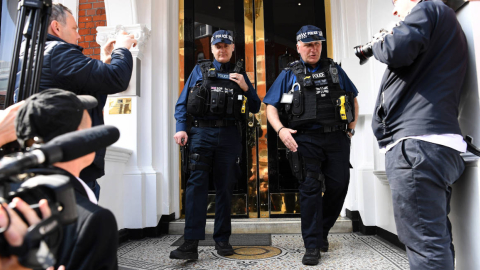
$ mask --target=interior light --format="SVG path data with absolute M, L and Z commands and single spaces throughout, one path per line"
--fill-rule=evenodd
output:
M 218 6 L 218 9 L 221 9 L 221 6 Z
M 301 6 L 301 2 L 299 2 L 298 5 Z

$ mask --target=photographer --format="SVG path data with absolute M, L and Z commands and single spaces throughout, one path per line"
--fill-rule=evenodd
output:
M 109 210 L 99 207 L 92 190 L 79 178 L 80 172 L 94 160 L 94 152 L 82 157 L 66 162 L 55 163 L 54 167 L 63 170 L 64 174 L 68 176 L 74 189 L 78 217 L 76 222 L 64 227 L 63 238 L 58 250 L 56 267 L 63 264 L 68 270 L 83 269 L 118 269 L 116 255 L 118 243 L 117 227 L 115 218 Z M 89 129 L 92 122 L 87 110 L 98 106 L 97 101 L 93 97 L 85 95 L 76 96 L 73 92 L 56 89 L 49 89 L 33 95 L 26 100 L 24 105 L 19 109 L 16 121 L 16 133 L 20 146 L 29 147 L 35 138 L 36 142 L 41 141 L 45 143 L 60 135 L 77 130 Z
M 393 14 L 402 20 L 394 29 L 381 40 L 373 44 L 373 53 L 376 59 L 388 65 L 382 81 L 376 104 L 372 126 L 380 147 L 386 152 L 386 171 L 392 192 L 394 213 L 399 239 L 405 244 L 411 269 L 454 269 L 454 250 L 452 240 L 451 225 L 448 219 L 449 207 L 452 190 L 450 186 L 459 178 L 464 169 L 464 163 L 459 153 L 467 151 L 457 119 L 461 90 L 467 67 L 467 45 L 466 38 L 453 10 L 439 0 L 393 0 L 394 7 Z
M 103 110 L 108 94 L 115 94 L 126 90 L 129 84 L 133 67 L 133 59 L 129 49 L 138 43 L 131 34 L 124 33 L 117 36 L 116 40 L 109 40 L 102 50 L 102 61 L 96 60 L 83 55 L 83 48 L 77 45 L 80 36 L 77 31 L 77 25 L 70 9 L 58 3 L 54 3 L 48 25 L 48 34 L 45 46 L 44 57 L 39 91 L 51 88 L 58 88 L 84 95 L 93 95 L 98 101 L 98 106 L 89 110 L 93 126 L 104 125 Z M 104 160 L 106 149 L 96 151 L 95 161 L 80 174 L 85 181 L 95 192 L 98 200 L 100 189 L 96 180 L 104 175 Z M 23 56 L 19 56 L 22 61 Z

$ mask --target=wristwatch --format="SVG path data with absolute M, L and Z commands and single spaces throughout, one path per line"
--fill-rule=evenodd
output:
M 347 128 L 346 131 L 352 134 L 352 137 L 355 133 L 355 130 L 353 129 Z

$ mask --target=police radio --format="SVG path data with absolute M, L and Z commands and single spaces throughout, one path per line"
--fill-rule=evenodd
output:
M 210 78 L 216 78 L 217 76 L 217 72 L 215 68 L 212 68 L 208 70 L 208 75 L 206 75 Z
M 311 76 L 306 76 L 304 79 L 304 86 L 306 87 L 313 86 L 313 82 Z

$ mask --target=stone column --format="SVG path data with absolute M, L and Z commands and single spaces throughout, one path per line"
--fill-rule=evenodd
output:
M 123 31 L 134 35 L 138 42 L 137 46 L 131 48 L 133 59 L 133 71 L 130 83 L 126 91 L 109 96 L 104 112 L 105 123 L 120 128 L 121 137 L 115 146 L 131 150 L 132 155 L 127 164 L 123 176 L 123 182 L 119 178 L 118 186 L 109 186 L 109 191 L 102 188 L 102 192 L 109 192 L 122 189 L 124 216 L 124 224 L 119 224 L 119 227 L 134 228 L 153 227 L 157 225 L 156 192 L 156 173 L 152 166 L 145 166 L 139 160 L 141 156 L 147 156 L 149 152 L 145 150 L 151 142 L 150 121 L 144 116 L 146 108 L 141 105 L 141 99 L 143 95 L 149 96 L 150 89 L 142 85 L 142 72 L 151 72 L 148 68 L 142 71 L 142 63 L 144 48 L 150 36 L 150 31 L 145 25 L 136 24 L 134 25 L 119 25 L 112 27 L 98 27 L 97 42 L 103 46 L 110 38 L 114 38 Z M 117 109 L 111 109 L 115 106 L 124 106 L 119 115 Z

